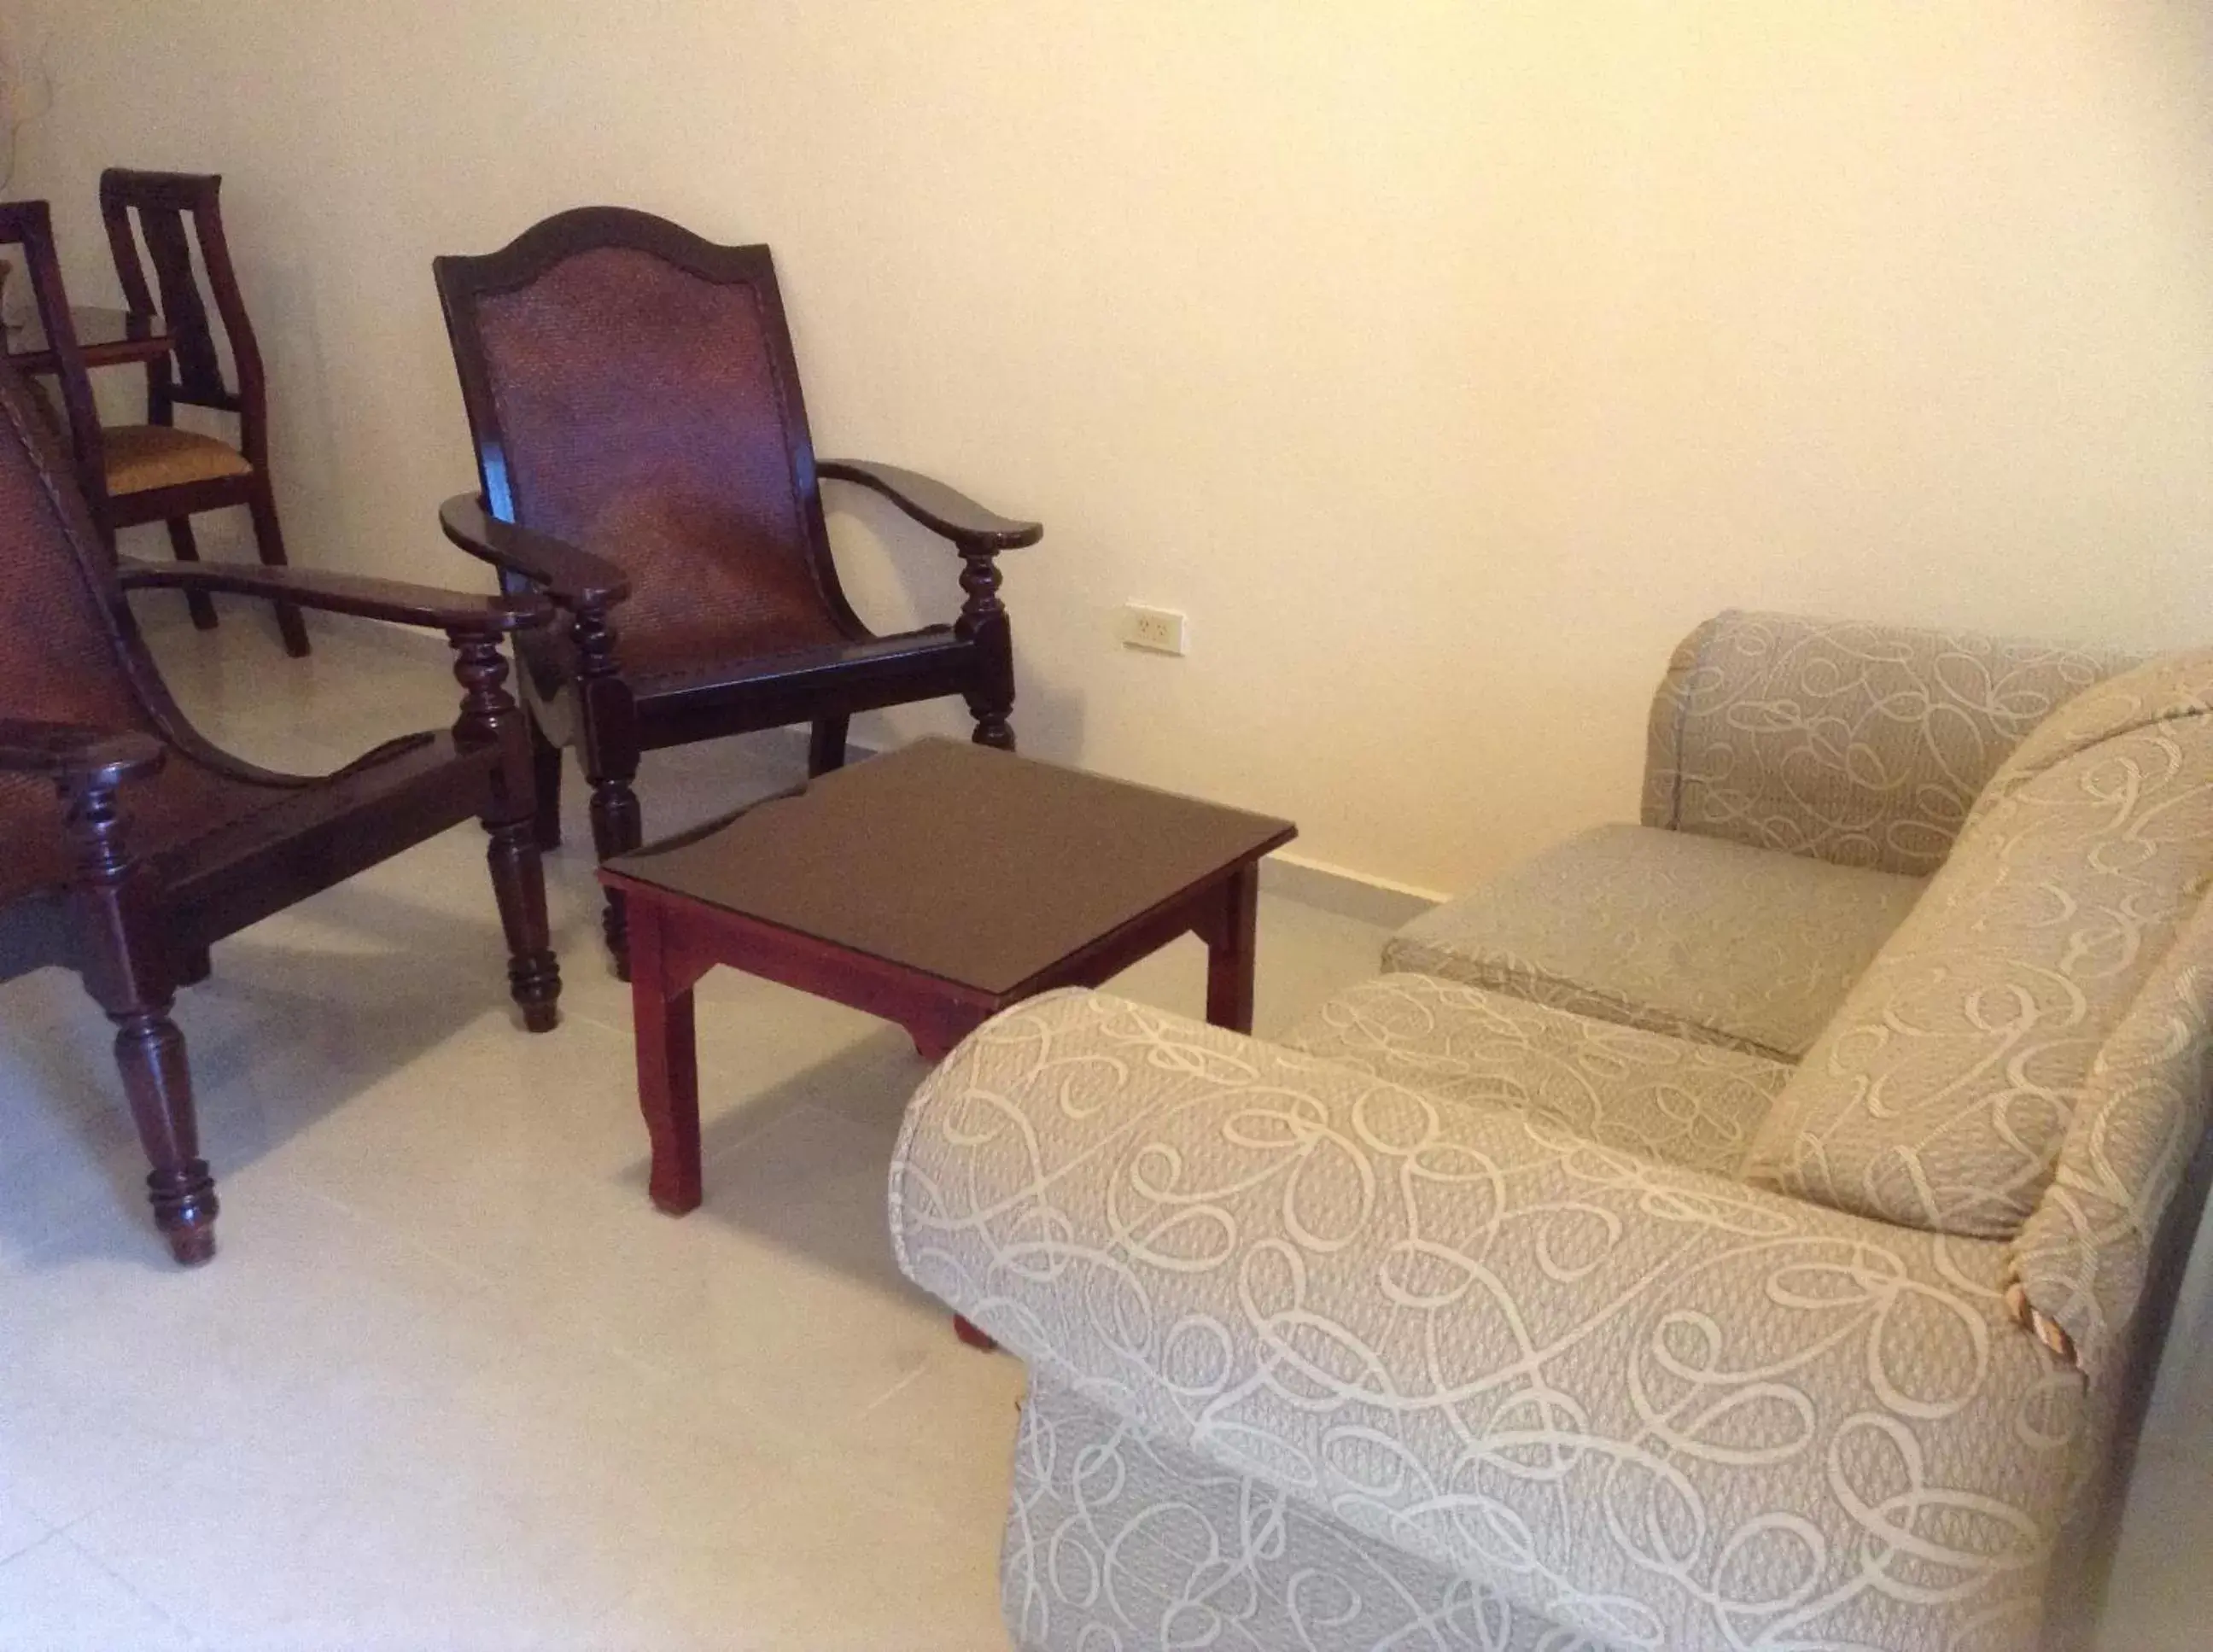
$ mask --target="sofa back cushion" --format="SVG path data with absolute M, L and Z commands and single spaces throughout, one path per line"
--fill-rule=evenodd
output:
M 2005 792 L 1982 808 L 1916 907 L 1846 998 L 1766 1119 L 1746 1163 L 1748 1180 L 1814 1202 L 1923 1229 L 1980 1238 L 2012 1238 L 2040 1198 L 2098 1054 L 2213 880 L 2213 709 L 2179 710 L 2174 686 L 2189 680 L 2213 689 L 2213 653 L 2153 662 L 2115 680 L 2164 714 L 2104 722 L 2094 741 L 2060 740 L 1993 779 Z
M 1703 624 L 1679 646 L 1650 710 L 1642 822 L 1852 866 L 1923 877 L 1943 863 L 1972 802 L 2007 755 L 2058 706 L 2137 659 L 2119 651 L 1948 631 L 1729 610 Z

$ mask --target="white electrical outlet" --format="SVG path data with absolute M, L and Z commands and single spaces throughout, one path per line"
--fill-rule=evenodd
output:
M 1180 656 L 1186 654 L 1186 616 L 1180 612 L 1152 607 L 1131 601 L 1123 611 L 1120 636 L 1125 646 Z

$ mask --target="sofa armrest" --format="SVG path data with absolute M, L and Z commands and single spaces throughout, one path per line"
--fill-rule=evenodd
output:
M 2148 1321 L 2162 1326 L 2171 1312 L 2213 1179 L 2213 905 L 2202 901 L 2100 1048 L 2069 1121 L 2050 1184 L 2012 1244 L 2015 1314 L 2096 1384 L 2115 1390 L 2149 1385 L 2154 1373 L 2136 1369 L 2131 1357 L 2156 1359 L 2158 1350 L 2137 1345 Z
M 1975 796 L 2013 747 L 2060 703 L 2137 660 L 2119 651 L 1886 625 L 1728 610 L 1700 625 L 1677 649 L 1651 708 L 1642 815 L 1644 825 L 1694 832 L 1849 865 L 1925 876 L 1943 862 Z
M 912 1100 L 892 1171 L 893 1238 L 902 1268 L 1033 1365 L 1137 1424 L 1608 1643 L 1721 1649 L 1767 1636 L 1795 1644 L 1928 1644 L 2028 1645 L 2071 1466 L 2082 1381 L 2012 1320 L 2003 1302 L 2004 1247 L 1899 1229 L 1601 1148 L 1521 1113 L 1450 1102 L 1099 993 L 1045 996 L 1002 1015 L 964 1042 Z

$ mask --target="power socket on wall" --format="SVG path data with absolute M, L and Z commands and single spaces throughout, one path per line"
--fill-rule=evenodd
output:
M 1131 602 L 1125 606 L 1120 624 L 1120 639 L 1128 647 L 1180 656 L 1186 655 L 1186 617 L 1182 613 Z

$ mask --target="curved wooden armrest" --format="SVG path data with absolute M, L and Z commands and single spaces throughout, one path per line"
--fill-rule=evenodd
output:
M 43 775 L 64 783 L 113 787 L 125 779 L 145 776 L 159 769 L 166 759 L 166 747 L 150 736 L 138 732 L 107 730 L 84 725 L 0 717 L 0 771 Z
M 492 518 L 478 497 L 464 494 L 449 498 L 440 507 L 439 518 L 443 535 L 457 547 L 506 571 L 520 575 L 545 588 L 558 603 L 566 607 L 604 607 L 622 601 L 631 594 L 627 573 L 614 563 L 558 539 Z
M 552 605 L 536 594 L 482 596 L 394 581 L 290 568 L 214 562 L 151 564 L 119 558 L 119 577 L 125 589 L 163 588 L 220 593 L 283 600 L 320 610 L 467 635 L 496 635 L 545 625 L 553 617 Z
M 857 484 L 882 495 L 913 520 L 965 549 L 997 551 L 1028 546 L 1041 539 L 1044 527 L 1038 522 L 1005 517 L 991 511 L 947 485 L 904 468 L 869 461 L 821 459 L 816 465 L 817 477 Z

